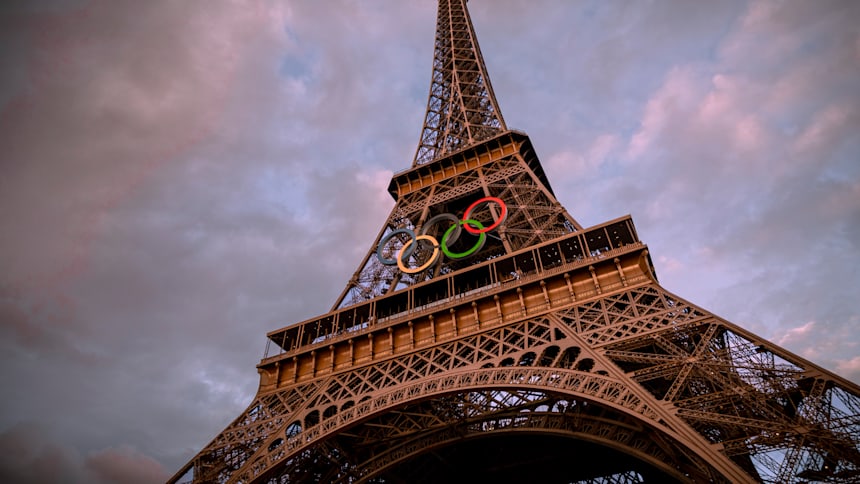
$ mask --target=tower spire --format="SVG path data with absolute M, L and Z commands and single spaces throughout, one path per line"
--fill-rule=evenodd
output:
M 466 5 L 466 0 L 439 0 L 431 84 L 423 127 L 413 166 L 424 164 L 489 138 L 507 129 L 492 88 L 491 84 Z

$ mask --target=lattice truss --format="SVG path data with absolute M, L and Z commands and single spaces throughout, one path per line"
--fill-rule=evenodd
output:
M 359 303 L 450 272 L 564 235 L 581 228 L 532 171 L 519 153 L 495 161 L 403 196 L 398 200 L 377 238 L 334 306 L 340 308 Z M 396 267 L 383 265 L 377 258 L 377 246 L 384 237 L 396 229 L 407 228 L 417 231 L 430 219 L 442 213 L 450 213 L 460 217 L 474 200 L 485 196 L 496 197 L 504 201 L 508 210 L 507 217 L 499 230 L 488 234 L 487 241 L 481 250 L 467 259 L 457 260 L 439 257 L 436 264 L 416 274 L 405 274 Z M 501 215 L 498 207 L 491 203 L 473 213 L 472 217 L 486 226 L 493 224 Z M 421 242 L 408 260 L 409 267 L 420 267 L 432 256 L 434 247 Z M 383 252 L 384 257 L 393 258 L 408 239 L 405 235 L 390 239 Z M 460 251 L 474 243 L 475 238 L 462 230 L 459 242 L 452 247 L 454 251 Z M 449 224 L 439 224 L 431 233 L 439 242 Z
M 431 85 L 424 123 L 413 166 L 424 164 L 475 143 L 485 140 L 507 129 L 493 92 L 487 72 L 464 0 L 439 0 Z
M 647 283 L 562 307 L 538 317 L 509 322 L 390 358 L 260 394 L 242 416 L 217 437 L 194 461 L 197 482 L 419 482 L 421 473 L 442 467 L 439 449 L 458 448 L 479 437 L 507 435 L 552 435 L 589 443 L 631 458 L 614 460 L 626 468 L 587 468 L 568 477 L 581 482 L 832 482 L 852 483 L 860 481 L 860 388 L 673 295 L 654 283 Z

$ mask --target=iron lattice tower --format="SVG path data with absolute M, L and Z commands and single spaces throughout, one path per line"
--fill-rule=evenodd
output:
M 658 283 L 646 246 L 640 241 L 629 215 L 584 229 L 559 205 L 526 134 L 506 129 L 463 0 L 440 0 L 428 107 L 413 167 L 394 176 L 388 188 L 397 203 L 355 274 L 328 314 L 268 333 L 270 349 L 257 367 L 262 381 L 251 405 L 170 480 L 176 482 L 192 469 L 194 482 L 441 482 L 454 480 L 621 483 L 636 482 L 858 482 L 860 471 L 860 387 L 663 289 Z

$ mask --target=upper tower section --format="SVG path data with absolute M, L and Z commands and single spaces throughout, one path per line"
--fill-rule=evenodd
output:
M 421 139 L 411 168 L 395 174 L 388 189 L 396 204 L 367 254 L 334 305 L 333 310 L 363 304 L 368 301 L 401 297 L 392 307 L 395 312 L 433 301 L 443 292 L 414 296 L 410 288 L 428 285 L 459 273 L 462 277 L 451 283 L 462 289 L 476 290 L 498 282 L 497 274 L 490 277 L 479 270 L 470 275 L 462 275 L 473 268 L 517 254 L 549 241 L 565 237 L 582 229 L 557 200 L 530 141 L 525 133 L 508 130 L 500 113 L 464 0 L 439 0 L 439 4 L 430 94 Z M 619 233 L 599 235 L 591 243 L 595 252 L 611 236 L 628 240 Z M 528 263 L 523 263 L 507 271 L 518 274 L 527 272 Z M 378 319 L 388 312 L 374 310 Z
M 426 112 L 420 139 L 412 167 L 430 162 L 441 157 L 492 137 L 507 129 L 492 88 L 471 20 L 466 7 L 466 0 L 439 0 L 431 84 Z

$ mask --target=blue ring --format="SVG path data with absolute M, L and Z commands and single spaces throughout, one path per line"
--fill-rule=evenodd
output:
M 377 256 L 380 262 L 384 265 L 397 265 L 397 259 L 388 259 L 383 256 L 382 251 L 386 244 L 391 238 L 400 233 L 407 234 L 414 241 L 416 238 L 415 232 L 410 229 L 403 228 L 392 231 L 381 239 L 378 245 L 377 251 Z M 403 254 L 407 259 L 414 252 L 416 244 L 411 244 L 407 251 Z

